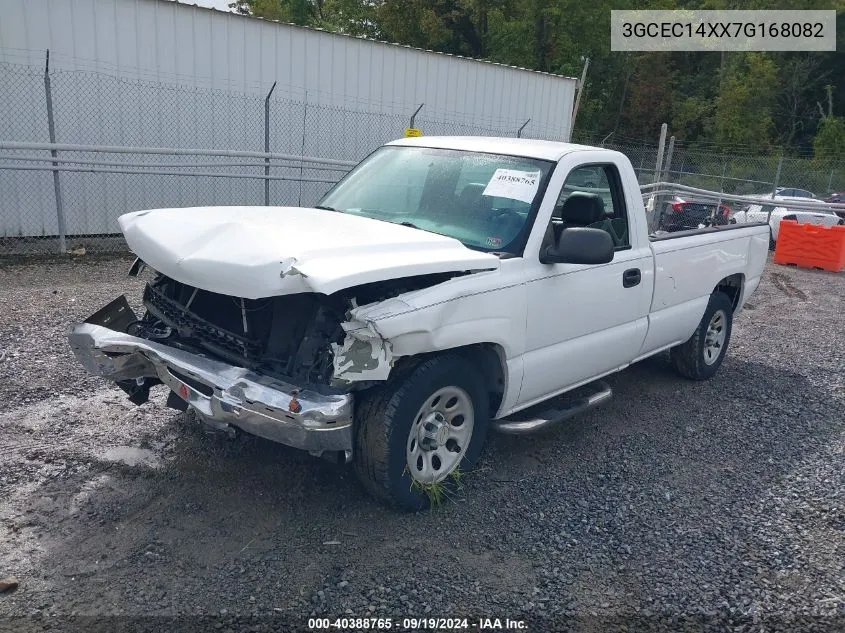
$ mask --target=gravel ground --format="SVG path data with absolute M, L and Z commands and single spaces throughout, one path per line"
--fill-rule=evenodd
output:
M 136 306 L 142 283 L 125 277 L 128 260 L 0 267 L 0 546 L 0 577 L 15 576 L 20 587 L 0 594 L 0 630 L 103 630 L 147 626 L 152 630 L 307 630 L 307 616 L 394 617 L 394 630 L 402 630 L 401 617 L 467 617 L 470 631 L 481 618 L 521 619 L 529 631 L 581 630 L 845 631 L 845 377 L 844 275 L 769 265 L 763 284 L 735 325 L 731 349 L 719 375 L 705 384 L 675 378 L 662 357 L 645 361 L 610 379 L 616 395 L 608 405 L 535 437 L 494 436 L 478 470 L 467 475 L 462 497 L 430 513 L 400 516 L 383 508 L 362 494 L 350 470 L 262 440 L 210 437 L 164 406 L 164 393 L 137 409 L 115 388 L 82 372 L 64 341 L 67 323 L 81 319 L 124 291 Z

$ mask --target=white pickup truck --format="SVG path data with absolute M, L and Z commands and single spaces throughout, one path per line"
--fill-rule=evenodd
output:
M 68 340 L 87 371 L 114 380 L 137 404 L 147 400 L 151 386 L 163 383 L 169 390 L 168 406 L 190 412 L 217 429 L 237 429 L 320 455 L 349 460 L 370 493 L 399 509 L 421 510 L 477 462 L 489 429 L 518 434 L 536 431 L 609 398 L 611 389 L 599 379 L 665 349 L 680 375 L 701 381 L 714 375 L 727 352 L 732 321 L 761 279 L 768 252 L 769 228 L 765 223 L 730 225 L 650 236 L 635 172 L 624 154 L 599 148 L 535 140 L 462 137 L 427 137 L 395 141 L 375 151 L 341 180 L 315 208 L 261 207 L 204 207 L 130 212 L 119 219 L 126 241 L 138 258 L 129 273 L 152 269 L 144 294 L 145 313 L 139 319 L 122 296 L 73 328 Z

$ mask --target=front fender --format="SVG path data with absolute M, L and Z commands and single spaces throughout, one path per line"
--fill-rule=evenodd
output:
M 480 344 L 492 344 L 498 347 L 504 357 L 503 363 L 522 354 L 525 334 L 525 311 L 524 288 L 521 284 L 502 287 L 483 287 L 478 277 L 471 275 L 432 287 L 407 293 L 394 298 L 351 309 L 342 325 L 346 335 L 342 343 L 334 346 L 334 380 L 341 382 L 386 380 L 397 358 L 437 352 Z

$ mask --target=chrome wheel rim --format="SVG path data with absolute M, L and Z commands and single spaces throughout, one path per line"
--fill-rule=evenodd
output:
M 406 463 L 412 478 L 421 483 L 430 484 L 440 482 L 448 476 L 458 467 L 470 444 L 474 425 L 474 411 L 471 398 L 467 392 L 455 386 L 448 386 L 438 390 L 428 397 L 414 417 L 406 446 Z
M 712 316 L 705 335 L 704 348 L 704 360 L 707 365 L 712 365 L 718 360 L 723 350 L 727 334 L 727 317 L 724 310 L 717 310 Z

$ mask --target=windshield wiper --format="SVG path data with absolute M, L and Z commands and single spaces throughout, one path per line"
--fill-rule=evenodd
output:
M 407 221 L 400 222 L 393 222 L 396 224 L 407 227 L 432 233 L 438 235 L 444 235 L 436 231 L 430 229 L 426 229 L 422 228 L 411 222 Z
M 336 212 L 341 212 L 340 210 L 329 206 L 320 205 L 316 205 L 314 208 L 318 209 L 331 211 Z

